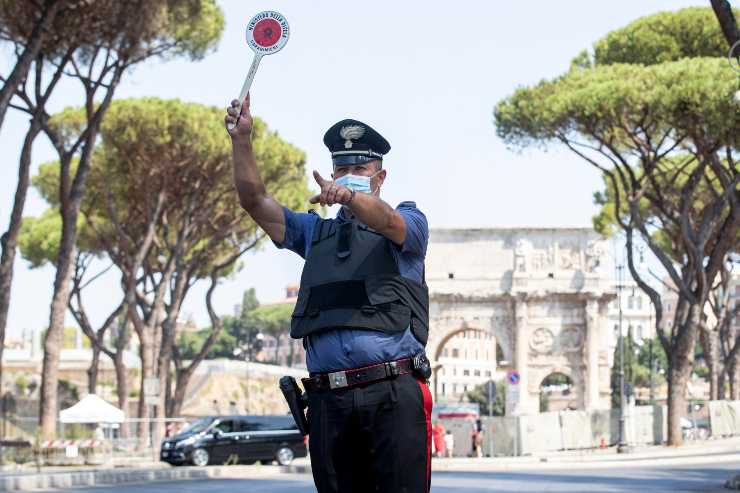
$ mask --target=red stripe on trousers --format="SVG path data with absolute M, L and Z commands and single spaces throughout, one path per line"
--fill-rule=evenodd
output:
M 417 380 L 420 387 L 423 399 L 423 403 L 426 425 L 427 461 L 427 465 L 426 469 L 427 473 L 427 492 L 430 488 L 431 470 L 431 452 L 432 430 L 431 420 L 432 410 L 432 397 L 429 388 L 423 381 Z

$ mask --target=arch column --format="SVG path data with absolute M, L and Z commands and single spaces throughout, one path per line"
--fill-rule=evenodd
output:
M 594 299 L 590 299 L 586 301 L 585 313 L 586 311 L 586 360 L 587 364 L 586 373 L 585 398 L 585 405 L 586 409 L 591 410 L 600 408 L 599 389 L 599 367 L 598 362 L 600 322 L 598 302 Z
M 515 359 L 514 366 L 520 377 L 519 385 L 519 402 L 515 405 L 510 405 L 507 398 L 507 414 L 511 414 L 516 415 L 525 414 L 531 411 L 531 398 L 529 390 L 528 359 L 528 334 L 529 332 L 527 310 L 527 303 L 525 299 L 517 299 L 513 302 L 515 342 L 514 345 Z

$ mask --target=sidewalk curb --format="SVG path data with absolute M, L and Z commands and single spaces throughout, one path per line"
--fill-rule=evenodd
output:
M 244 478 L 273 473 L 298 474 L 310 473 L 310 466 L 298 465 L 289 466 L 224 466 L 161 468 L 111 469 L 60 471 L 47 473 L 0 476 L 0 491 L 30 491 L 42 489 L 59 489 L 105 485 L 167 481 L 193 480 L 215 478 Z

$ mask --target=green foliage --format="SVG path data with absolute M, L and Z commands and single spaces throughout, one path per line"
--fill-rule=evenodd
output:
M 549 394 L 545 392 L 540 392 L 539 395 L 539 412 L 543 413 L 544 412 L 548 412 L 549 410 Z
M 651 383 L 650 379 L 651 349 L 652 343 L 652 361 L 654 366 L 653 377 L 654 385 L 658 386 L 665 383 L 664 373 L 668 368 L 668 362 L 664 348 L 657 338 L 652 340 L 644 339 L 640 346 L 634 341 L 630 330 L 624 341 L 624 347 L 625 361 L 624 365 L 625 377 L 625 386 L 629 385 L 633 389 L 641 388 L 649 390 Z M 615 348 L 613 365 L 611 371 L 612 408 L 618 408 L 620 404 L 619 383 L 619 348 L 618 343 Z
M 257 308 L 250 313 L 254 321 L 256 326 L 260 332 L 274 336 L 284 334 L 290 331 L 290 323 L 294 305 L 285 303 L 287 304 L 280 304 L 264 305 Z
M 213 328 L 209 327 L 197 332 L 184 332 L 179 335 L 178 347 L 181 357 L 186 360 L 193 359 L 200 351 L 211 332 Z M 222 330 L 207 355 L 207 358 L 234 358 L 233 352 L 237 345 L 236 338 L 226 330 Z
M 60 409 L 70 407 L 75 404 L 80 400 L 78 389 L 72 382 L 64 379 L 59 379 L 57 383 L 58 387 L 58 393 L 59 397 Z
M 617 150 L 627 151 L 636 146 L 630 137 L 639 134 L 648 121 L 652 126 L 650 131 L 659 135 L 672 129 L 679 135 L 705 135 L 734 147 L 740 142 L 740 121 L 737 117 L 736 108 L 730 103 L 737 88 L 737 75 L 727 68 L 727 60 L 712 58 L 696 59 L 686 59 L 649 66 L 618 64 L 597 66 L 593 69 L 573 71 L 551 81 L 544 81 L 534 86 L 517 89 L 511 97 L 499 102 L 494 112 L 498 135 L 510 146 L 523 147 L 531 144 L 582 138 L 596 146 L 606 142 Z
M 637 348 L 630 329 L 626 337 L 625 335 L 623 344 L 624 364 L 623 363 L 625 392 L 627 392 L 628 386 L 635 387 L 635 380 L 636 368 L 638 365 Z M 620 351 L 619 344 L 616 344 L 614 352 L 613 365 L 611 371 L 610 385 L 611 389 L 611 402 L 612 408 L 619 408 L 621 395 L 620 390 Z
M 216 48 L 225 24 L 223 13 L 217 4 L 215 0 L 181 1 L 171 2 L 164 16 L 166 20 L 166 27 L 163 31 L 164 37 L 177 48 L 169 56 L 186 56 L 193 60 L 201 59 Z
M 160 193 L 165 195 L 165 207 L 157 228 L 158 245 L 175 244 L 179 230 L 194 222 L 185 251 L 185 262 L 194 268 L 196 277 L 207 277 L 212 266 L 229 253 L 254 241 L 258 228 L 240 207 L 234 190 L 230 140 L 223 127 L 223 110 L 198 104 L 152 98 L 117 100 L 111 106 L 102 124 L 100 145 L 96 148 L 82 208 L 79 248 L 84 251 L 133 254 L 138 247 L 136 240 L 144 236 L 149 219 Z M 296 208 L 303 206 L 310 195 L 305 174 L 305 153 L 284 141 L 261 120 L 256 119 L 253 137 L 255 156 L 268 191 L 287 207 Z M 36 265 L 55 258 L 60 233 L 53 233 L 54 213 L 47 211 L 41 219 L 29 219 L 20 240 L 22 254 Z M 59 165 L 47 162 L 32 182 L 53 209 L 57 207 Z M 53 117 L 55 124 L 72 140 L 83 127 L 84 109 L 67 109 Z M 148 265 L 156 272 L 162 267 L 157 259 L 161 254 L 168 258 L 172 251 L 165 249 L 152 252 Z M 129 241 L 119 242 L 112 222 L 114 213 Z M 219 274 L 226 276 L 232 271 L 227 269 Z
M 231 316 L 227 315 L 222 317 L 223 329 L 206 357 L 213 358 L 244 358 L 242 354 L 235 354 L 235 350 L 244 348 L 254 344 L 256 335 L 260 333 L 275 337 L 289 333 L 291 317 L 294 305 L 290 304 L 259 305 L 254 288 L 250 288 L 244 292 L 239 316 Z M 177 344 L 183 359 L 191 359 L 198 353 L 211 332 L 210 327 L 197 332 L 182 333 Z
M 63 1 L 51 27 L 42 40 L 42 53 L 48 57 L 57 57 L 67 49 L 79 49 L 79 59 L 87 63 L 92 61 L 92 54 L 96 47 L 111 48 L 121 56 L 131 61 L 139 61 L 147 56 L 158 55 L 164 57 L 184 56 L 193 59 L 200 59 L 215 48 L 224 28 L 224 17 L 215 0 L 144 0 L 122 2 L 118 0 L 97 0 L 93 2 Z M 0 29 L 9 40 L 25 45 L 39 15 L 39 2 L 20 2 L 13 0 L 0 0 Z
M 481 415 L 487 416 L 489 412 L 488 389 L 489 381 L 473 388 L 466 393 L 467 399 L 472 403 L 479 403 Z M 505 415 L 506 384 L 504 380 L 495 382 L 495 396 L 492 407 L 492 415 L 497 416 L 501 416 Z
M 712 9 L 707 7 L 692 7 L 673 12 L 662 12 L 638 19 L 625 27 L 611 32 L 594 44 L 594 61 L 596 65 L 602 65 L 620 63 L 650 65 L 679 60 L 683 58 L 715 57 L 719 58 L 726 57 L 729 48 Z M 735 15 L 740 14 L 740 10 L 735 10 Z

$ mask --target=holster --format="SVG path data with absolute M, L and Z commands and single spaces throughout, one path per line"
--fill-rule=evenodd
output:
M 307 419 L 304 411 L 308 405 L 308 396 L 302 392 L 294 377 L 288 376 L 280 377 L 279 384 L 280 388 L 288 404 L 291 413 L 299 430 L 304 436 L 308 435 L 309 431 Z

